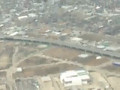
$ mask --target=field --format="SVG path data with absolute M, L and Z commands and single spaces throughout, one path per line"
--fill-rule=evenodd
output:
M 106 70 L 112 73 L 112 72 L 115 73 L 120 74 L 120 67 L 119 66 L 115 66 L 111 64 L 112 65 L 108 65 L 104 67 L 101 68 L 105 70 Z
M 50 56 L 63 59 L 74 60 L 77 56 L 78 58 L 78 56 L 81 52 L 77 50 L 65 48 L 59 47 L 53 47 L 55 48 L 51 48 L 44 52 L 42 53 L 48 56 Z
M 109 62 L 109 59 L 104 57 L 100 59 L 96 59 L 96 56 L 94 55 L 92 55 L 86 58 L 76 58 L 75 61 L 84 65 L 93 66 L 98 66 L 105 63 Z
M 110 84 L 114 89 L 115 90 L 120 90 L 120 77 L 116 77 L 112 76 L 114 77 L 108 77 L 107 79 Z
M 20 63 L 18 67 L 24 67 L 35 66 L 45 64 L 57 63 L 57 61 L 51 60 L 49 58 L 49 60 L 45 58 L 42 58 L 38 56 L 35 56 L 31 57 L 27 59 Z
M 3 42 L 5 43 L 0 43 L 0 69 L 5 69 L 9 68 L 12 64 L 12 58 L 14 51 L 14 44 L 10 43 Z
M 100 59 L 96 59 L 97 55 L 89 54 L 91 53 L 86 53 L 83 51 L 73 49 L 62 47 L 60 47 L 35 43 L 22 43 L 18 42 L 13 44 L 12 42 L 6 43 L 8 42 L 5 42 L 0 44 L 0 50 L 1 48 L 0 55 L 0 69 L 5 71 L 0 73 L 1 77 L 3 81 L 0 81 L 1 83 L 5 81 L 6 78 L 10 81 L 20 78 L 26 78 L 43 76 L 52 75 L 57 75 L 61 73 L 62 72 L 69 70 L 74 70 L 79 69 L 82 67 L 92 71 L 97 66 L 99 69 L 99 65 L 102 69 L 109 71 L 110 72 L 115 72 L 119 73 L 120 69 L 119 67 L 111 66 L 113 65 L 108 65 L 110 61 L 107 57 L 103 57 L 103 55 Z M 88 54 L 88 57 L 82 58 L 79 56 L 83 54 Z M 18 66 L 22 68 L 22 71 L 20 72 L 17 71 Z M 96 74 L 90 75 L 98 77 L 97 76 Z M 99 82 L 95 84 L 99 86 Z M 92 82 L 96 82 L 98 81 L 94 81 Z M 90 87 L 92 87 L 91 85 Z M 102 66 L 104 67 L 101 67 Z M 49 86 L 49 83 L 48 84 Z
M 21 73 L 16 73 L 14 74 L 14 78 L 19 77 L 29 77 L 38 75 L 43 76 L 51 74 L 54 74 L 62 72 L 68 70 L 81 68 L 75 65 L 64 63 L 58 63 L 56 64 L 52 64 L 43 66 L 33 67 L 29 68 L 31 67 L 23 69 L 23 72 Z

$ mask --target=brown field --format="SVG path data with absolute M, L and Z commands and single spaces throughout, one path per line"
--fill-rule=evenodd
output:
M 77 50 L 67 48 L 55 47 L 56 48 L 51 48 L 43 53 L 45 54 L 45 55 L 54 57 L 63 59 L 74 60 L 77 56 L 78 58 L 78 56 L 81 52 Z
M 1 71 L 0 74 L 0 85 L 4 83 L 6 83 L 6 72 L 5 71 Z
M 55 63 L 58 61 L 48 60 L 44 58 L 42 58 L 38 56 L 34 56 L 25 60 L 17 66 L 20 67 L 25 67 L 38 65 L 45 64 L 49 64 L 54 62 Z
M 14 45 L 10 43 L 9 44 L 3 43 L 1 44 L 0 45 L 0 49 L 1 47 L 0 54 L 0 69 L 5 69 L 9 68 L 12 64 L 12 58 L 14 51 Z
M 120 90 L 120 77 L 108 77 L 107 79 L 110 84 L 113 89 L 114 87 L 114 90 Z
M 111 64 L 112 65 L 108 65 L 104 67 L 101 68 L 108 71 L 111 72 L 119 73 L 120 75 L 120 67 L 119 66 L 115 66 Z
M 80 37 L 86 40 L 93 41 L 97 41 L 97 42 L 103 39 L 105 37 L 101 34 L 96 34 L 91 33 L 87 34 L 84 34 Z
M 79 58 L 79 57 L 75 59 L 75 61 L 84 65 L 93 66 L 97 66 L 110 61 L 108 60 L 110 59 L 108 59 L 104 57 L 98 60 L 97 61 L 96 56 L 92 55 L 93 56 L 90 56 L 86 58 L 82 59 L 84 58 Z
M 33 48 L 25 46 L 20 47 L 18 48 L 18 52 L 16 54 L 16 58 L 15 56 L 16 60 L 17 61 L 18 61 L 26 57 L 31 54 L 36 52 L 37 50 L 37 49 L 33 47 Z
M 15 78 L 20 77 L 27 77 L 34 76 L 38 75 L 43 76 L 50 74 L 54 74 L 62 72 L 68 70 L 74 69 L 78 69 L 79 67 L 75 65 L 65 63 L 61 63 L 59 64 L 49 65 L 40 67 L 28 68 L 24 69 L 23 72 L 19 73 L 15 73 L 14 76 Z

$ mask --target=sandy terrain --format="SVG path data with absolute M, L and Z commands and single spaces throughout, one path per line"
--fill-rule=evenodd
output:
M 6 44 L 7 43 L 4 43 L 0 44 L 0 49 L 1 47 L 0 54 L 0 69 L 5 69 L 12 65 L 12 58 L 14 51 L 14 45 L 10 43 Z
M 80 37 L 82 38 L 89 41 L 97 41 L 97 42 L 102 40 L 104 37 L 103 35 L 99 34 L 92 34 L 94 33 L 89 34 L 91 33 L 87 34 L 88 33 L 84 34 Z

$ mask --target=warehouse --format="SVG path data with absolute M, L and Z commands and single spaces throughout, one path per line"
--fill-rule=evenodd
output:
M 65 86 L 63 87 L 76 86 L 80 86 L 84 84 L 88 84 L 90 80 L 90 77 L 89 72 L 83 69 L 79 70 L 73 70 L 64 72 L 60 74 L 60 79 L 61 83 Z

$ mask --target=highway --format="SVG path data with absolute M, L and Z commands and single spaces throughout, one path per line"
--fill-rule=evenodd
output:
M 95 48 L 97 47 L 87 46 L 83 46 L 79 44 L 76 44 L 71 42 L 58 40 L 47 39 L 43 38 L 38 38 L 24 37 L 13 37 L 1 36 L 0 39 L 1 40 L 18 41 L 26 42 L 41 43 L 48 44 L 52 45 L 65 47 L 70 48 L 71 48 L 84 51 L 96 54 L 105 56 L 113 58 L 120 59 L 120 53 L 111 51 L 105 51 L 101 49 Z

